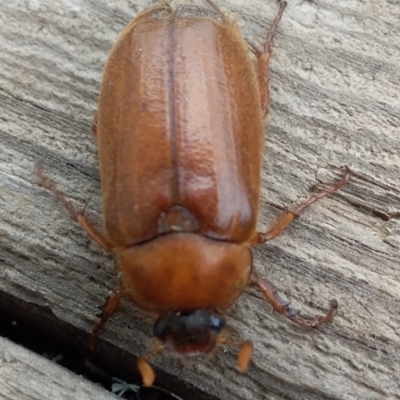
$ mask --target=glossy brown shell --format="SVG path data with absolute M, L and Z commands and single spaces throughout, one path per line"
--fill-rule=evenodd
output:
M 175 12 L 165 5 L 153 7 L 140 14 L 122 33 L 112 50 L 105 68 L 98 108 L 97 133 L 105 224 L 108 235 L 115 246 L 123 248 L 158 237 L 160 216 L 174 206 L 179 205 L 189 210 L 197 221 L 199 233 L 207 237 L 237 243 L 246 242 L 253 234 L 257 219 L 261 162 L 263 145 L 263 129 L 257 76 L 246 44 L 235 26 L 220 16 L 193 15 L 187 8 L 180 8 Z

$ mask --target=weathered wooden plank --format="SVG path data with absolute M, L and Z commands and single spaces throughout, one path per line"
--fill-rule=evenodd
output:
M 90 400 L 108 400 L 117 399 L 117 397 L 91 382 L 48 360 L 4 338 L 0 338 L 0 398 L 3 400 L 52 400 L 56 399 L 63 400 L 71 399 Z
M 242 376 L 233 369 L 235 353 L 219 351 L 219 361 L 201 359 L 180 370 L 167 357 L 155 360 L 161 386 L 187 385 L 221 399 L 366 399 L 399 398 L 400 350 L 400 276 L 398 258 L 400 246 L 400 94 L 400 4 L 391 0 L 313 1 L 294 0 L 289 3 L 276 37 L 271 70 L 271 111 L 268 118 L 260 225 L 263 230 L 284 207 L 306 195 L 313 185 L 331 182 L 339 173 L 339 167 L 347 163 L 357 173 L 351 183 L 339 193 L 314 206 L 281 237 L 255 251 L 255 268 L 269 279 L 307 316 L 324 312 L 331 297 L 340 301 L 339 315 L 332 324 L 309 333 L 272 314 L 258 293 L 249 289 L 226 315 L 239 336 L 255 341 L 255 354 L 248 373 Z M 42 157 L 51 176 L 78 206 L 89 200 L 88 215 L 101 224 L 100 192 L 95 141 L 89 132 L 104 61 L 117 34 L 136 13 L 154 2 L 146 1 L 20 0 L 0 3 L 0 299 L 22 317 L 44 322 L 43 327 L 66 341 L 79 339 L 83 347 L 99 306 L 116 282 L 112 259 L 91 242 L 49 193 L 38 184 L 32 165 Z M 101 335 L 101 355 L 135 371 L 132 355 L 142 354 L 148 346 L 152 317 L 125 301 L 119 314 L 108 323 Z M 260 44 L 277 8 L 274 0 L 222 0 L 218 3 L 236 16 L 246 38 Z

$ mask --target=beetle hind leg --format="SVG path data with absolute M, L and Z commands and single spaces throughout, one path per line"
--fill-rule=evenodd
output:
M 266 40 L 262 50 L 260 50 L 254 45 L 250 44 L 251 49 L 257 58 L 258 69 L 259 79 L 259 87 L 261 99 L 262 113 L 264 119 L 268 113 L 269 109 L 269 74 L 268 67 L 271 55 L 271 51 L 273 38 L 276 32 L 279 22 L 285 9 L 287 5 L 287 1 L 278 1 L 279 5 L 279 9 L 277 14 L 267 34 Z
M 67 198 L 63 192 L 59 190 L 54 182 L 48 177 L 44 171 L 43 163 L 40 161 L 35 165 L 35 170 L 36 174 L 40 181 L 42 185 L 55 195 L 59 201 L 69 212 L 73 219 L 79 223 L 79 224 L 96 243 L 105 250 L 112 253 L 113 251 L 113 247 L 110 241 L 103 235 L 98 231 L 84 213 L 84 210 L 80 211 L 76 209 L 73 205 Z
M 322 324 L 330 322 L 337 313 L 338 304 L 336 300 L 332 300 L 330 304 L 330 310 L 324 315 L 309 320 L 304 318 L 299 315 L 299 310 L 291 309 L 289 306 L 290 302 L 281 299 L 276 290 L 268 280 L 262 279 L 256 274 L 252 273 L 250 280 L 250 286 L 256 287 L 262 293 L 264 297 L 272 306 L 274 310 L 298 325 L 310 328 L 314 328 Z

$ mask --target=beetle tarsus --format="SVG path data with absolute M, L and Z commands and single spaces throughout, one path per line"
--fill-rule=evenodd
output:
M 273 38 L 276 32 L 279 22 L 285 9 L 287 5 L 286 1 L 279 1 L 279 9 L 268 32 L 263 48 L 263 50 L 259 50 L 255 45 L 249 44 L 257 58 L 259 78 L 259 87 L 261 99 L 262 113 L 264 119 L 268 113 L 269 109 L 269 73 L 268 68 L 269 62 L 271 55 L 272 44 Z
M 289 300 L 281 300 L 281 302 L 282 306 L 287 307 L 291 304 L 291 301 Z
M 320 192 L 312 195 L 305 201 L 295 208 L 294 210 L 290 211 L 296 217 L 300 216 L 304 211 L 306 209 L 311 205 L 321 199 L 330 195 L 345 185 L 350 179 L 352 175 L 352 172 L 348 166 L 345 166 L 345 172 L 343 178 L 338 181 L 332 185 L 326 188 Z
M 165 345 L 159 345 L 151 351 L 145 355 L 141 356 L 137 359 L 137 363 L 138 369 L 141 375 L 144 386 L 152 386 L 155 380 L 155 374 L 153 369 L 148 361 L 150 358 L 160 354 L 165 351 Z
M 273 310 L 281 314 L 296 324 L 306 327 L 313 328 L 331 321 L 337 312 L 338 304 L 336 300 L 331 301 L 329 312 L 325 315 L 310 320 L 306 319 L 299 315 L 301 310 L 298 310 L 289 308 L 289 304 L 286 300 L 282 300 L 277 293 L 277 292 L 273 285 L 267 279 L 262 279 L 253 272 L 250 279 L 250 285 L 257 287 L 259 291 L 263 294 L 264 298 L 270 303 L 273 308 Z
M 288 314 L 289 318 L 292 318 L 298 316 L 300 314 L 300 310 L 296 309 L 289 309 Z
M 253 343 L 250 341 L 238 341 L 231 338 L 233 337 L 222 334 L 216 338 L 216 344 L 221 345 L 232 347 L 239 347 L 239 353 L 237 359 L 237 367 L 238 371 L 243 373 L 247 371 L 253 350 Z
M 225 14 L 222 11 L 218 5 L 212 0 L 205 0 L 209 5 L 211 7 L 219 14 L 220 14 L 222 20 L 225 20 L 226 18 Z
M 285 211 L 285 213 L 264 233 L 256 233 L 252 239 L 252 244 L 261 244 L 271 240 L 279 236 L 296 219 L 310 206 L 321 199 L 330 195 L 345 185 L 350 179 L 352 175 L 350 168 L 346 166 L 344 176 L 337 182 L 318 193 L 313 194 L 306 200 L 293 209 Z
M 278 0 L 279 5 L 279 9 L 277 14 L 274 19 L 272 25 L 271 25 L 267 35 L 266 41 L 264 45 L 264 53 L 268 53 L 267 54 L 271 53 L 272 41 L 278 25 L 280 20 L 287 5 L 287 2 L 285 1 Z
M 338 306 L 338 302 L 336 300 L 332 300 L 330 303 L 330 308 L 329 312 L 322 316 L 309 320 L 305 319 L 300 316 L 295 316 L 294 318 L 290 318 L 293 322 L 299 325 L 310 328 L 314 328 L 320 325 L 325 324 L 331 321 L 337 313 Z
M 336 299 L 332 299 L 334 300 L 331 300 L 330 305 L 332 311 L 334 311 L 338 309 L 338 301 Z

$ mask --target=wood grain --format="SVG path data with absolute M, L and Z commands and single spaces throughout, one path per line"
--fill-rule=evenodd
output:
M 340 166 L 349 165 L 356 173 L 351 182 L 341 191 L 315 205 L 281 237 L 255 250 L 255 267 L 260 274 L 269 278 L 286 297 L 307 316 L 324 312 L 332 298 L 339 300 L 339 314 L 331 324 L 309 332 L 273 314 L 257 292 L 249 289 L 227 313 L 228 321 L 240 337 L 253 340 L 256 349 L 248 373 L 241 376 L 234 368 L 236 352 L 219 350 L 217 359 L 199 359 L 180 369 L 167 356 L 153 360 L 158 372 L 158 384 L 189 398 L 245 399 L 400 399 L 400 264 L 400 23 L 400 6 L 397 0 L 290 0 L 276 37 L 271 65 L 271 110 L 266 122 L 267 133 L 259 229 L 265 229 L 284 208 L 306 196 L 310 188 L 331 182 L 340 175 Z M 102 219 L 95 138 L 90 133 L 102 69 L 108 52 L 117 35 L 136 13 L 155 2 L 118 0 L 17 0 L 0 4 L 0 306 L 84 349 L 99 306 L 117 281 L 112 259 L 89 240 L 58 202 L 39 185 L 32 168 L 39 158 L 45 162 L 48 173 L 79 207 L 88 202 L 88 215 L 101 225 Z M 135 375 L 134 357 L 148 349 L 153 317 L 124 301 L 119 313 L 108 323 L 100 336 L 99 356 Z M 274 0 L 222 0 L 217 3 L 235 17 L 247 40 L 260 45 L 277 8 Z
M 53 362 L 23 348 L 4 338 L 0 338 L 0 389 L 1 399 L 6 400 L 52 400 L 56 399 L 65 400 L 69 399 L 92 400 L 115 400 L 119 398 L 81 377 L 57 365 Z

